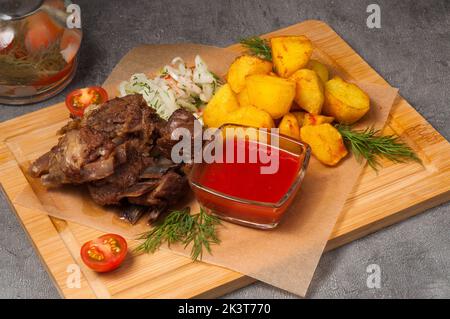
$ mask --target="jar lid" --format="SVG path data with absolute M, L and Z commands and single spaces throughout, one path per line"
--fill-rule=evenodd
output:
M 19 18 L 27 15 L 33 12 L 39 8 L 42 4 L 43 0 L 0 0 L 0 20 L 9 20 Z

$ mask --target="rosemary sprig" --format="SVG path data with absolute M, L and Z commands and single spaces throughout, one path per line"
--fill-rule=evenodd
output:
M 364 158 L 373 169 L 377 170 L 380 164 L 378 159 L 385 158 L 395 163 L 404 162 L 411 160 L 421 163 L 421 161 L 410 147 L 400 140 L 398 136 L 390 135 L 384 136 L 380 135 L 380 131 L 373 128 L 367 128 L 363 130 L 353 130 L 351 126 L 343 125 L 335 125 L 343 137 L 346 144 L 351 150 L 355 154 L 356 158 L 360 161 Z
M 220 225 L 220 221 L 217 217 L 207 214 L 202 208 L 198 214 L 191 215 L 189 207 L 184 209 L 173 211 L 169 213 L 162 223 L 158 224 L 150 231 L 138 237 L 145 241 L 136 248 L 136 252 L 141 252 L 154 253 L 163 243 L 167 243 L 169 247 L 175 243 L 181 243 L 185 245 L 185 248 L 192 243 L 191 256 L 192 260 L 202 259 L 204 249 L 211 254 L 211 244 L 219 244 L 220 240 L 217 235 L 216 226 Z
M 240 42 L 243 46 L 247 48 L 249 53 L 252 54 L 269 61 L 272 61 L 272 57 L 271 48 L 268 40 L 255 36 L 256 37 L 251 37 L 240 40 Z

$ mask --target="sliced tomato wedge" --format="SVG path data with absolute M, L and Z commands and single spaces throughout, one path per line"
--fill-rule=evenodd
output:
M 67 63 L 71 63 L 76 55 L 80 46 L 81 42 L 81 33 L 79 30 L 73 29 L 69 29 L 65 30 L 61 38 L 60 45 L 61 53 L 63 57 Z
M 108 96 L 107 92 L 103 88 L 95 86 L 86 88 L 80 89 L 73 91 L 67 95 L 65 102 L 67 107 L 71 113 L 75 116 L 79 117 L 83 116 L 84 111 L 88 106 L 102 104 L 108 100 Z
M 63 29 L 55 23 L 49 15 L 45 12 L 42 11 L 30 16 L 27 20 L 28 30 L 26 34 L 24 39 L 26 48 L 29 54 L 30 53 L 44 49 L 48 47 L 53 43 L 61 36 Z
M 87 242 L 82 246 L 80 254 L 83 261 L 89 268 L 97 272 L 108 272 L 118 268 L 125 258 L 127 254 L 127 245 L 126 241 L 122 236 L 115 234 L 106 234 L 94 240 Z

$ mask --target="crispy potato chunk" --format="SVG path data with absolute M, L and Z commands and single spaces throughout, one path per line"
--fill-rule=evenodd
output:
M 293 112 L 291 113 L 295 116 L 300 127 L 302 127 L 304 124 L 305 115 L 308 113 L 305 112 Z
M 208 104 L 203 113 L 203 119 L 206 126 L 211 127 L 219 127 L 226 123 L 236 124 L 261 128 L 270 128 L 275 127 L 272 117 L 267 112 L 250 105 L 244 105 L 240 107 L 237 99 L 229 84 L 226 84 L 221 87 Z
M 295 116 L 300 127 L 307 125 L 318 125 L 328 123 L 332 124 L 331 123 L 335 120 L 333 119 L 335 118 L 321 115 L 316 115 L 304 112 L 293 112 L 291 113 Z
M 268 74 L 272 69 L 272 63 L 254 56 L 245 55 L 239 57 L 233 62 L 228 71 L 227 80 L 230 85 L 231 89 L 236 93 L 240 93 L 244 89 L 245 85 L 245 79 L 248 75 L 261 74 Z
M 302 142 L 303 141 L 310 145 L 313 155 L 321 162 L 326 165 L 333 166 L 337 165 L 341 159 L 345 157 L 348 153 L 348 152 L 344 144 L 342 136 L 336 128 L 329 124 L 323 124 L 319 125 L 312 125 L 302 126 L 300 134 Z
M 293 138 L 299 140 L 300 138 L 300 126 L 295 116 L 291 113 L 286 113 L 288 114 L 284 115 L 279 125 L 279 133 Z
M 344 124 L 353 124 L 364 116 L 370 110 L 370 100 L 368 95 L 355 84 L 345 82 L 344 80 L 339 77 L 334 77 L 325 84 L 325 100 L 323 110 L 324 114 L 335 117 L 338 122 Z
M 300 69 L 293 74 L 289 79 L 296 83 L 296 87 L 295 102 L 303 109 L 312 114 L 316 114 L 317 115 L 321 113 L 324 100 L 324 91 L 323 84 L 316 72 L 308 69 Z
M 248 91 L 246 87 L 238 94 L 237 93 L 237 98 L 240 105 L 240 106 L 244 106 L 251 105 L 250 100 L 248 95 Z
M 304 116 L 303 126 L 304 125 L 318 125 L 326 123 L 331 123 L 335 120 L 333 119 L 335 118 L 326 116 L 321 115 L 317 115 L 306 113 Z
M 228 114 L 238 109 L 239 108 L 239 104 L 237 99 L 229 84 L 225 84 L 219 89 L 207 105 L 203 113 L 203 119 L 206 126 L 211 127 L 218 127 L 227 122 L 224 122 Z
M 323 83 L 326 83 L 329 79 L 329 72 L 326 66 L 320 62 L 316 60 L 311 59 L 308 64 L 307 67 L 307 68 L 312 70 L 316 72 Z
M 246 105 L 248 106 L 243 106 L 232 112 L 227 115 L 224 120 L 223 124 L 228 123 L 254 127 L 259 128 L 271 128 L 275 127 L 274 122 L 271 116 L 267 112 L 250 105 Z
M 248 92 L 249 102 L 254 106 L 265 111 L 271 115 L 273 119 L 278 119 L 288 113 L 294 99 L 295 93 L 295 83 L 289 80 L 267 75 L 251 75 L 246 78 L 246 85 Z
M 298 70 L 306 66 L 311 56 L 313 49 L 311 41 L 306 36 L 281 36 L 279 37 L 274 37 L 270 39 L 271 44 L 273 61 L 276 72 L 279 76 L 286 78 L 290 76 Z

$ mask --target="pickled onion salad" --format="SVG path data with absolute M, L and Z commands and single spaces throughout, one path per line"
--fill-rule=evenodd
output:
M 163 67 L 160 73 L 155 78 L 151 79 L 146 75 L 141 73 L 132 75 L 129 81 L 122 82 L 119 87 L 120 95 L 122 97 L 129 94 L 142 94 L 148 105 L 155 109 L 159 116 L 167 120 L 174 111 L 180 108 L 186 109 L 194 113 L 197 118 L 201 118 L 202 110 L 211 99 L 221 84 L 217 76 L 210 71 L 205 63 L 198 54 L 195 58 L 195 67 L 188 67 L 183 59 L 179 57 L 174 58 L 170 64 Z

